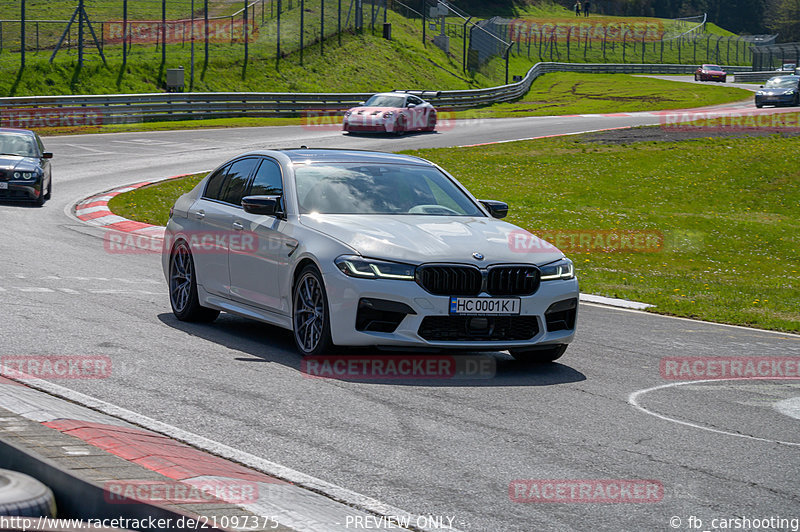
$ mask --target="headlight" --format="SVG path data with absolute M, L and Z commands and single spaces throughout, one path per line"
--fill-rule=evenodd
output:
M 794 89 L 786 92 L 786 95 L 794 95 L 795 93 Z
M 756 94 L 758 96 L 762 96 L 766 94 L 762 91 L 757 91 Z
M 34 173 L 29 172 L 25 172 L 21 175 L 23 175 L 23 179 L 25 179 L 27 180 L 36 178 L 36 174 Z
M 385 112 L 383 115 L 383 118 L 390 118 L 394 116 L 394 113 L 390 111 L 389 112 Z
M 350 255 L 339 257 L 334 261 L 337 267 L 346 275 L 352 277 L 368 279 L 378 279 L 413 280 L 415 273 L 415 266 L 406 264 L 390 262 Z
M 13 176 L 15 180 L 16 179 L 22 179 L 22 174 L 19 172 L 14 172 Z
M 541 271 L 541 281 L 556 280 L 566 280 L 574 278 L 574 266 L 571 260 L 565 258 L 558 261 L 539 267 Z
M 352 111 L 348 110 L 349 111 L 345 111 L 344 116 L 345 117 L 349 117 L 352 113 Z

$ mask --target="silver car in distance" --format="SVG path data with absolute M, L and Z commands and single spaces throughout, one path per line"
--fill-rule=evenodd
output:
M 572 263 L 559 250 L 518 227 L 500 220 L 509 208 L 503 202 L 475 199 L 461 184 L 435 164 L 416 157 L 366 151 L 299 148 L 245 153 L 221 165 L 175 203 L 166 230 L 162 261 L 175 317 L 185 321 L 212 321 L 223 311 L 293 330 L 296 346 L 303 355 L 319 355 L 336 346 L 373 346 L 392 349 L 430 348 L 481 351 L 508 350 L 517 359 L 546 362 L 560 357 L 574 336 L 579 293 Z

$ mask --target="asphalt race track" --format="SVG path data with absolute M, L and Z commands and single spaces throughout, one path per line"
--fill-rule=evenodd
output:
M 128 183 L 211 169 L 234 154 L 260 148 L 309 146 L 390 150 L 461 145 L 659 123 L 657 113 L 629 115 L 500 119 L 448 126 L 435 133 L 395 137 L 344 136 L 336 129 L 292 127 L 91 135 L 43 139 L 54 155 L 54 197 L 43 208 L 0 203 L 2 271 L 0 278 L 2 355 L 109 355 L 114 363 L 110 378 L 95 380 L 59 380 L 58 384 L 420 515 L 451 516 L 457 529 L 470 531 L 593 530 L 685 530 L 701 521 L 710 530 L 713 518 L 800 518 L 800 381 L 763 380 L 697 382 L 681 385 L 661 377 L 660 362 L 666 356 L 800 356 L 800 336 L 718 325 L 582 303 L 577 338 L 560 362 L 549 366 L 521 365 L 504 353 L 482 355 L 497 365 L 494 379 L 378 382 L 312 379 L 303 375 L 288 332 L 224 314 L 210 326 L 185 324 L 173 319 L 158 254 L 115 254 L 105 250 L 102 232 L 70 216 L 71 205 L 88 195 Z M 511 501 L 509 483 L 524 480 L 647 479 L 663 485 L 663 500 L 644 503 L 528 503 Z

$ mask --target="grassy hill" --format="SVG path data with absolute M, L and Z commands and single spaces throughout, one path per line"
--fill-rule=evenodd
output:
M 302 63 L 299 51 L 300 2 L 284 0 L 285 9 L 281 21 L 281 60 L 276 59 L 277 21 L 265 3 L 266 13 L 254 11 L 259 27 L 249 41 L 249 58 L 245 66 L 243 42 L 210 43 L 208 63 L 204 59 L 202 40 L 195 44 L 194 75 L 191 79 L 191 47 L 187 41 L 166 45 L 166 62 L 161 62 L 161 48 L 154 44 L 134 44 L 124 65 L 121 44 L 105 43 L 104 50 L 108 65 L 102 64 L 97 50 L 87 44 L 84 67 L 78 69 L 74 47 L 60 50 L 53 63 L 49 62 L 51 51 L 28 51 L 26 68 L 20 70 L 18 28 L 11 22 L 3 22 L 3 47 L 0 54 L 0 96 L 158 92 L 164 90 L 165 69 L 185 67 L 187 90 L 207 91 L 345 92 L 402 89 L 460 89 L 490 86 L 504 83 L 506 66 L 499 57 L 475 73 L 464 72 L 461 53 L 464 40 L 455 34 L 451 36 L 451 54 L 444 53 L 430 42 L 434 31 L 427 29 L 427 45 L 422 44 L 422 21 L 418 18 L 407 18 L 390 10 L 387 18 L 392 24 L 392 41 L 385 40 L 380 36 L 381 16 L 373 30 L 368 22 L 363 33 L 346 32 L 340 37 L 332 36 L 319 43 L 319 17 L 322 0 L 305 0 L 305 44 L 314 43 L 303 51 Z M 534 43 L 520 42 L 512 51 L 510 74 L 522 75 L 537 61 L 604 62 L 679 62 L 678 51 L 674 42 L 666 43 L 662 52 L 660 43 L 647 42 L 643 59 L 641 43 L 629 42 L 623 47 L 621 43 L 608 43 L 604 53 L 599 42 L 578 43 L 574 38 L 567 53 L 566 41 L 542 47 L 534 35 Z M 679 61 L 686 63 L 714 61 L 729 63 L 728 57 L 715 56 L 717 38 L 699 40 L 697 47 L 683 43 Z M 511 15 L 539 21 L 563 20 L 572 13 L 554 4 L 518 7 Z M 50 0 L 28 0 L 28 19 L 47 11 L 50 19 L 67 18 L 71 13 L 73 3 Z M 99 21 L 120 19 L 120 0 L 94 0 L 86 4 L 96 25 Z M 129 2 L 130 18 L 160 19 L 160 2 Z M 668 25 L 672 22 L 656 19 L 614 17 L 589 17 L 592 24 L 647 23 Z M 243 5 L 238 1 L 212 0 L 212 15 L 230 15 Z M 188 18 L 188 3 L 168 1 L 166 18 Z M 327 28 L 336 27 L 336 13 L 329 10 L 335 2 L 327 0 L 325 15 Z M 3 3 L 0 7 L 0 17 L 19 17 L 18 9 Z M 731 49 L 723 39 L 721 53 L 731 56 Z M 709 31 L 718 36 L 727 33 L 708 24 Z M 33 39 L 29 23 L 27 43 L 30 48 Z

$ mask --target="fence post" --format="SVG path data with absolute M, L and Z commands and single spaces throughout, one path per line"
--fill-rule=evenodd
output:
M 277 0 L 277 8 L 276 31 L 277 36 L 276 51 L 276 70 L 278 67 L 281 56 L 280 36 L 281 22 L 282 0 Z
M 426 46 L 426 30 L 427 24 L 426 15 L 425 10 L 426 12 L 426 5 L 423 1 L 421 11 L 422 9 L 422 40 L 423 46 Z
M 570 50 L 571 32 L 574 26 L 570 26 L 568 31 L 566 44 L 567 52 L 567 62 L 570 62 Z
M 710 42 L 711 34 L 709 34 L 707 38 L 707 55 L 706 59 L 708 63 L 710 60 Z
M 642 61 L 641 61 L 644 65 L 645 61 L 646 46 L 645 39 L 645 35 L 646 35 L 643 31 L 642 40 Z
M 337 26 L 337 30 L 338 44 L 341 48 L 341 35 L 342 31 L 341 24 L 342 4 L 342 0 L 338 0 Z
M 26 38 L 25 28 L 26 22 L 26 15 L 25 10 L 26 4 L 26 0 L 21 0 L 21 8 L 20 12 L 21 16 L 20 39 L 20 68 L 23 69 L 25 68 Z
M 249 51 L 248 48 L 249 41 L 248 36 L 248 0 L 244 0 L 243 21 L 243 26 L 244 48 L 244 59 L 243 72 L 246 71 L 248 60 Z
M 190 76 L 189 91 L 193 91 L 194 73 L 195 54 L 194 45 L 195 38 L 194 9 L 194 1 L 196 0 L 191 0 L 191 10 L 190 19 L 191 23 L 190 30 Z
M 305 0 L 300 0 L 300 41 L 299 60 L 301 67 L 303 64 L 304 42 L 304 14 L 305 10 L 304 8 Z
M 623 40 L 622 59 L 622 63 L 625 63 L 626 53 L 626 39 L 628 31 L 627 29 L 623 35 Z
M 320 56 L 324 55 L 324 40 L 325 36 L 324 31 L 324 22 L 325 4 L 325 0 L 320 0 L 321 5 L 320 18 Z
M 78 7 L 79 11 L 78 12 L 78 63 L 79 67 L 83 67 L 83 23 L 84 19 L 83 15 L 84 11 L 84 0 L 79 0 Z
M 166 0 L 162 0 L 162 14 L 161 37 L 161 59 L 162 65 L 166 65 Z
M 467 70 L 467 29 L 466 31 L 467 26 L 471 20 L 472 17 L 469 17 L 465 22 L 463 26 L 463 71 L 466 72 Z
M 204 68 L 206 68 L 208 64 L 209 56 L 209 21 L 208 0 L 204 0 Z

